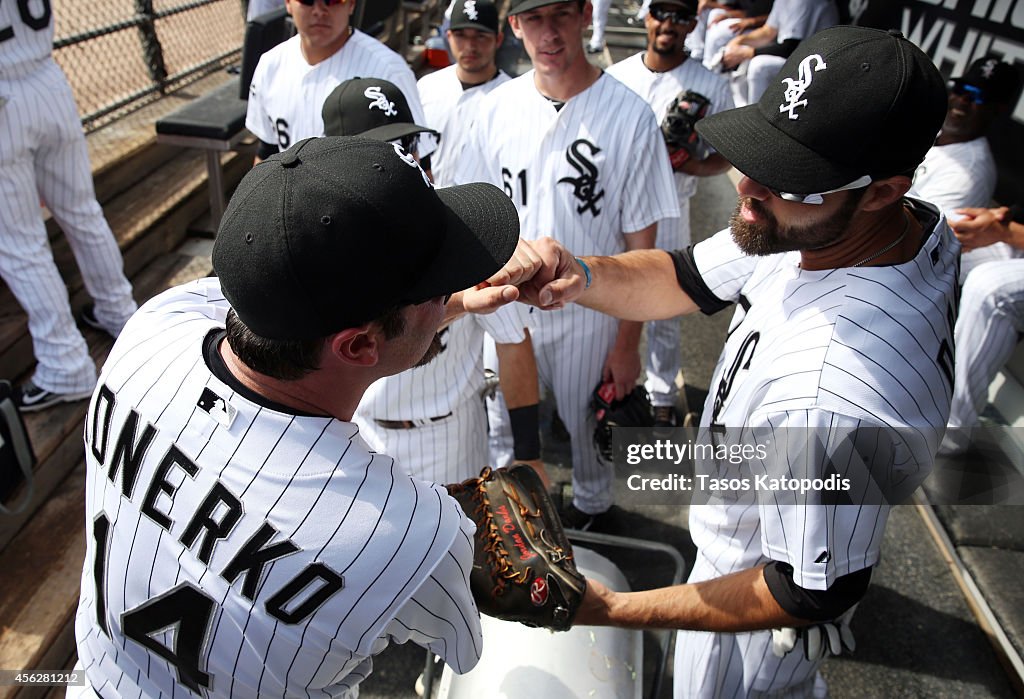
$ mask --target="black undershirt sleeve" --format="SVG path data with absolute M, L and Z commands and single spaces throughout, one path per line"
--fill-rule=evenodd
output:
M 260 140 L 257 152 L 257 156 L 261 161 L 266 159 L 275 153 L 279 152 L 279 147 L 275 144 L 271 144 Z
M 783 609 L 793 617 L 810 621 L 829 621 L 837 618 L 862 599 L 867 590 L 871 575 L 871 567 L 862 569 L 836 579 L 828 590 L 810 590 L 797 586 L 792 577 L 793 569 L 789 564 L 772 561 L 763 570 L 764 579 L 772 595 Z
M 793 53 L 801 40 L 795 39 L 788 39 L 779 43 L 773 43 L 766 46 L 755 49 L 754 56 L 767 55 L 771 55 L 783 57 L 787 57 Z
M 674 250 L 669 252 L 674 264 L 678 282 L 683 291 L 691 298 L 704 314 L 711 315 L 732 305 L 730 301 L 724 301 L 715 296 L 705 283 L 698 270 L 693 255 L 693 245 L 684 250 Z

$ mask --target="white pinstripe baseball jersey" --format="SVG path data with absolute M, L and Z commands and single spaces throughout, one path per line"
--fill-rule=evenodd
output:
M 382 419 L 401 420 L 423 419 L 446 414 L 457 404 L 479 396 L 483 376 L 482 351 L 484 333 L 489 334 L 498 343 L 517 343 L 523 341 L 526 311 L 520 305 L 512 304 L 486 315 L 469 314 L 457 320 L 440 332 L 444 349 L 428 363 L 376 381 L 365 391 L 359 410 L 366 415 Z
M 380 42 L 360 31 L 355 30 L 342 48 L 330 57 L 313 66 L 307 63 L 301 52 L 299 35 L 295 36 L 270 50 L 261 57 L 254 74 L 250 89 L 246 127 L 263 142 L 277 143 L 281 151 L 305 138 L 324 136 L 324 129 L 321 110 L 328 95 L 343 81 L 357 77 L 387 79 L 396 85 L 406 97 L 416 123 L 423 124 L 424 115 L 416 86 L 415 77 L 403 58 Z M 419 155 L 426 155 L 430 150 L 424 149 Z
M 650 108 L 634 93 L 612 77 L 602 74 L 595 83 L 558 108 L 535 88 L 533 70 L 493 90 L 480 104 L 467 147 L 478 155 L 463 166 L 471 175 L 465 181 L 486 181 L 505 188 L 519 210 L 523 237 L 530 240 L 552 234 L 578 255 L 615 254 L 625 249 L 622 233 L 638 231 L 661 220 L 678 216 L 666 149 Z
M 734 107 L 728 83 L 721 75 L 714 74 L 697 61 L 687 59 L 671 71 L 657 72 L 648 69 L 643 61 L 644 52 L 639 52 L 609 67 L 607 72 L 638 94 L 653 109 L 657 123 L 661 123 L 671 103 L 682 91 L 691 90 L 704 96 L 710 101 L 708 116 Z M 673 172 L 679 199 L 691 197 L 696 191 L 697 177 L 681 172 Z
M 802 40 L 825 28 L 839 24 L 839 15 L 834 0 L 775 0 L 765 24 L 779 30 L 776 40 L 780 43 L 790 39 Z
M 460 184 L 454 178 L 455 162 L 462 155 L 464 143 L 473 119 L 473 111 L 479 100 L 500 85 L 512 79 L 500 69 L 497 76 L 483 84 L 464 89 L 456 73 L 457 66 L 453 65 L 442 70 L 423 76 L 417 83 L 426 119 L 425 125 L 441 133 L 440 142 L 431 157 L 431 170 L 436 186 L 442 187 Z
M 0 79 L 8 79 L 24 75 L 38 68 L 40 64 L 50 58 L 53 46 L 54 27 L 52 6 L 50 0 L 37 0 L 33 2 L 12 2 L 0 3 Z
M 987 138 L 980 137 L 969 141 L 930 148 L 921 164 L 915 172 L 911 194 L 936 205 L 948 216 L 955 216 L 954 210 L 963 207 L 987 208 L 992 202 L 997 181 L 996 165 Z M 961 280 L 965 280 L 978 265 L 987 262 L 1008 260 L 1024 256 L 1024 251 L 1017 250 L 1002 241 L 961 254 Z
M 577 254 L 612 254 L 626 250 L 626 235 L 679 214 L 666 148 L 650 107 L 633 92 L 606 73 L 559 108 L 536 89 L 533 70 L 492 90 L 479 104 L 464 158 L 459 165 L 460 181 L 487 181 L 503 187 L 517 206 L 522 226 L 521 235 L 527 240 L 552 235 Z M 600 513 L 611 505 L 611 469 L 599 464 L 592 438 L 594 426 L 589 403 L 618 330 L 618 320 L 592 310 L 573 305 L 558 313 L 537 314 L 533 341 L 540 379 L 553 390 L 560 414 L 572 437 L 574 504 L 585 512 Z
M 518 304 L 510 304 L 489 315 L 469 315 L 459 319 L 442 331 L 443 350 L 429 363 L 377 381 L 366 391 L 354 417 L 369 446 L 394 456 L 413 476 L 437 483 L 459 482 L 475 475 L 487 464 L 485 407 L 480 393 L 483 387 L 483 346 L 485 332 L 497 342 L 508 344 L 523 342 L 528 321 L 526 309 Z M 384 428 L 375 421 L 379 420 L 423 421 L 420 427 L 404 429 Z
M 638 94 L 653 109 L 657 123 L 661 123 L 673 100 L 686 90 L 691 90 L 705 96 L 710 101 L 708 116 L 734 107 L 728 83 L 722 76 L 713 73 L 696 60 L 687 59 L 670 71 L 656 72 L 647 68 L 643 61 L 644 52 L 639 52 L 611 66 L 607 72 Z M 646 327 L 647 351 L 645 358 L 646 386 L 654 406 L 675 405 L 677 395 L 676 376 L 681 369 L 680 340 L 681 327 L 678 318 L 649 322 Z M 664 249 L 683 249 L 691 243 L 689 212 L 689 199 L 697 190 L 697 177 L 676 170 L 673 175 L 680 204 L 680 217 L 659 224 L 657 247 Z
M 692 505 L 688 525 L 700 553 L 689 582 L 711 579 L 775 560 L 792 565 L 795 584 L 808 589 L 827 589 L 837 577 L 877 564 L 892 496 L 907 496 L 928 475 L 949 411 L 952 388 L 952 328 L 955 316 L 958 243 L 937 211 L 919 202 L 910 202 L 927 235 L 922 248 L 913 259 L 901 265 L 802 271 L 799 252 L 750 258 L 738 250 L 728 229 L 693 248 L 697 269 L 715 297 L 738 304 L 704 409 L 698 442 L 764 447 L 764 455 L 742 460 L 698 460 L 697 472 L 724 479 L 746 479 L 750 487 L 729 486 L 709 494 L 707 506 Z M 676 675 L 677 696 L 712 697 L 792 690 L 777 696 L 802 696 L 814 682 L 817 666 L 797 651 L 778 659 L 772 653 L 770 631 L 745 634 L 681 633 L 677 640 Z M 770 478 L 825 478 L 850 479 L 849 490 L 809 489 L 804 497 L 771 489 Z
M 930 148 L 914 175 L 912 194 L 932 203 L 947 213 L 959 207 L 987 207 L 991 202 L 996 187 L 997 175 L 995 162 L 986 137 L 980 137 L 969 141 Z
M 296 696 L 352 697 L 372 668 L 371 657 L 390 642 L 411 640 L 434 651 L 460 673 L 475 665 L 481 650 L 479 618 L 467 584 L 473 552 L 473 526 L 443 489 L 409 477 L 390 457 L 369 453 L 352 425 L 328 417 L 296 415 L 245 390 L 213 359 L 227 309 L 217 279 L 205 279 L 173 289 L 153 299 L 129 322 L 108 358 L 86 420 L 88 542 L 76 628 L 79 655 L 91 685 L 105 697 L 205 696 L 212 697 Z

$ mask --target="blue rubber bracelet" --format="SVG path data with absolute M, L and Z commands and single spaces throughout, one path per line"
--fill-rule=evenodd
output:
M 592 281 L 592 274 L 590 269 L 588 265 L 579 257 L 575 257 L 575 259 L 583 269 L 586 277 L 585 290 L 590 288 Z

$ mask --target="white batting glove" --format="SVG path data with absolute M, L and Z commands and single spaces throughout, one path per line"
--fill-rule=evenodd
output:
M 820 660 L 830 656 L 838 656 L 844 652 L 853 652 L 857 646 L 849 624 L 856 609 L 856 604 L 835 620 L 800 628 L 772 629 L 772 653 L 778 657 L 783 657 L 795 647 L 798 639 L 802 639 L 804 655 L 810 661 Z

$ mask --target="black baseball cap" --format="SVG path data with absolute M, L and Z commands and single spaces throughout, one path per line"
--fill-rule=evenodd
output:
M 652 0 L 649 6 L 660 5 L 666 5 L 679 7 L 684 9 L 695 15 L 697 14 L 697 3 L 693 0 Z
M 474 29 L 491 33 L 497 34 L 499 29 L 499 15 L 497 7 L 492 0 L 457 0 L 452 11 L 449 28 L 453 30 L 458 29 Z
M 312 340 L 371 321 L 396 306 L 418 303 L 476 285 L 500 269 L 512 255 L 518 241 L 519 219 L 511 199 L 494 185 L 478 183 L 435 190 L 415 160 L 398 145 L 359 137 L 324 137 L 304 140 L 256 165 L 245 175 L 228 204 L 214 244 L 213 262 L 223 293 L 241 320 L 258 336 L 281 340 Z
M 947 99 L 944 80 L 929 57 L 897 31 L 839 25 L 822 31 L 801 42 L 757 103 L 706 117 L 697 123 L 697 131 L 742 173 L 770 189 L 798 194 L 823 192 L 845 186 L 866 175 L 875 179 L 912 172 L 932 145 L 946 115 Z
M 974 61 L 964 75 L 951 81 L 952 86 L 968 85 L 979 89 L 985 101 L 1002 104 L 1009 104 L 1016 98 L 1020 85 L 1020 77 L 1016 69 L 1011 65 L 1002 61 L 997 57 L 989 55 Z
M 361 135 L 383 141 L 390 141 L 415 133 L 426 132 L 437 135 L 436 131 L 415 124 L 408 102 L 399 88 L 389 81 L 376 78 L 353 78 L 339 84 L 326 99 L 322 108 L 325 136 L 348 136 Z
M 581 0 L 519 0 L 513 4 L 509 11 L 509 15 L 515 15 L 544 6 L 549 5 L 569 3 L 575 3 L 579 4 Z

